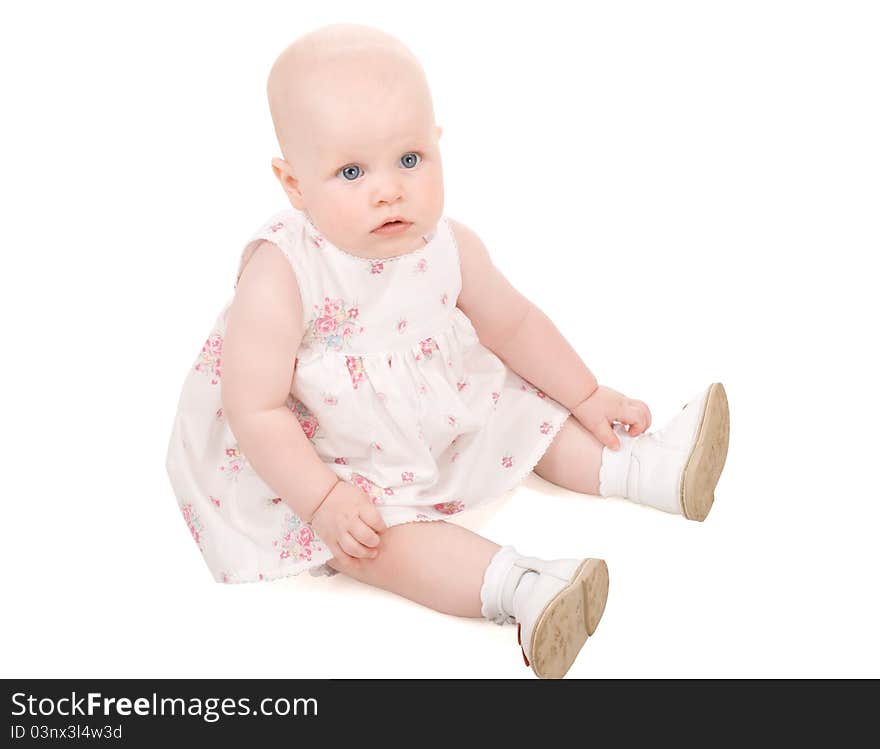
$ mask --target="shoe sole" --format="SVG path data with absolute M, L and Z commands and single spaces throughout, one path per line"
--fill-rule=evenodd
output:
M 553 598 L 542 613 L 532 634 L 530 652 L 532 656 L 529 663 L 538 678 L 562 678 L 567 672 L 589 636 L 594 633 L 605 609 L 609 585 L 608 567 L 603 559 L 587 559 L 578 568 L 570 584 Z
M 693 448 L 684 469 L 680 492 L 681 505 L 684 516 L 689 520 L 703 521 L 708 514 L 714 501 L 714 490 L 724 466 L 728 450 L 729 436 L 729 408 L 725 389 L 721 383 L 713 383 L 710 387 L 704 411 Z

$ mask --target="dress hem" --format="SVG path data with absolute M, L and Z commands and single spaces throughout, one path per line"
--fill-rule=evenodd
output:
M 534 469 L 543 457 L 569 417 L 572 415 L 570 411 L 558 421 L 560 422 L 546 435 L 549 437 L 544 444 L 544 448 L 528 469 L 524 472 L 516 482 L 505 494 L 520 486 Z
M 462 511 L 442 517 L 418 517 L 385 524 L 388 528 L 410 523 L 447 521 L 451 518 L 460 516 L 477 507 L 493 504 L 520 486 L 541 460 L 572 413 L 569 410 L 547 434 L 547 438 L 534 461 L 520 475 L 509 488 L 492 498 L 472 507 L 466 505 Z M 225 580 L 214 578 L 217 583 L 224 584 L 243 584 L 274 581 L 290 577 L 295 577 L 327 565 L 325 561 L 295 572 L 285 572 L 270 576 L 263 573 L 262 577 L 240 580 L 231 579 Z M 311 575 L 315 577 L 328 576 L 334 576 L 339 572 L 334 570 L 332 574 L 320 575 Z

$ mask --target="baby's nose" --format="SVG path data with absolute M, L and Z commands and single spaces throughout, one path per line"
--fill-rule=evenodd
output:
M 403 197 L 403 190 L 398 177 L 382 177 L 376 191 L 376 197 L 378 202 L 383 202 L 390 203 L 399 200 Z

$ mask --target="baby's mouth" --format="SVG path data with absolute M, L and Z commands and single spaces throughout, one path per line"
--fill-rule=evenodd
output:
M 402 219 L 397 219 L 388 221 L 372 230 L 374 232 L 385 230 L 394 229 L 394 228 L 403 229 L 411 225 L 412 222 L 409 222 Z

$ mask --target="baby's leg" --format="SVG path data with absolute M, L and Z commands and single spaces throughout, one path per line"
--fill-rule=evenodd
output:
M 564 422 L 562 427 L 534 469 L 535 473 L 545 480 L 576 492 L 599 496 L 599 476 L 603 453 L 603 444 L 574 417 L 570 415 Z
M 630 437 L 622 424 L 615 424 L 613 428 L 620 444 L 619 450 L 610 450 L 572 416 L 568 418 L 534 470 L 540 477 L 570 490 L 604 497 L 613 496 L 622 497 L 697 521 L 704 520 L 714 502 L 714 490 L 725 462 L 729 438 L 729 410 L 725 391 L 722 383 L 713 383 L 683 406 L 674 418 L 660 430 Z
M 464 617 L 481 617 L 481 588 L 487 567 L 500 546 L 460 526 L 442 521 L 421 521 L 392 526 L 382 533 L 378 557 L 374 559 L 361 559 L 356 567 L 334 558 L 327 563 L 334 569 L 368 584 L 384 589 L 441 612 Z
M 604 610 L 608 587 L 608 572 L 604 561 L 593 558 L 549 560 L 523 556 L 512 546 L 502 547 L 462 527 L 442 521 L 423 521 L 392 526 L 381 534 L 378 558 L 359 559 L 356 564 L 331 558 L 328 564 L 335 569 L 365 583 L 390 591 L 438 611 L 457 616 L 488 619 L 498 624 L 516 623 L 524 661 L 541 678 L 561 678 L 567 672 L 589 635 L 593 634 Z

